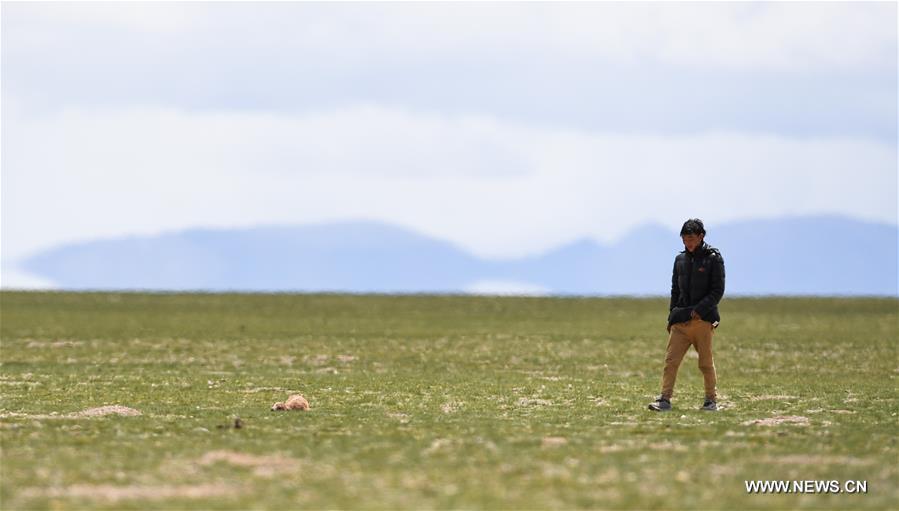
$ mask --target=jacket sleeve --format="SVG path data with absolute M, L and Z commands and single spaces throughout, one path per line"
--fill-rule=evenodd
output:
M 706 318 L 712 310 L 719 302 L 723 296 L 725 287 L 725 276 L 724 263 L 723 259 L 719 254 L 712 258 L 710 286 L 708 294 L 701 299 L 695 306 L 694 309 L 701 318 Z
M 675 307 L 678 301 L 679 297 L 679 290 L 677 274 L 677 260 L 675 257 L 675 260 L 672 272 L 671 297 L 669 308 L 670 313 Z

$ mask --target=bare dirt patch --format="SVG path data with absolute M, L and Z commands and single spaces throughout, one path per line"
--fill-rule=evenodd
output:
M 330 356 L 326 354 L 319 354 L 315 355 L 307 355 L 303 357 L 303 361 L 309 364 L 318 366 L 327 364 L 330 359 Z
M 239 489 L 232 485 L 218 484 L 180 485 L 133 485 L 123 486 L 78 484 L 66 487 L 40 488 L 29 488 L 24 490 L 22 494 L 23 498 L 71 498 L 107 501 L 113 503 L 125 500 L 160 500 L 174 498 L 204 498 L 236 495 Z
M 64 419 L 73 418 L 67 415 L 52 414 L 32 414 L 13 412 L 4 412 L 0 414 L 0 419 L 15 418 L 20 418 L 37 420 L 52 419 Z
M 297 467 L 297 463 L 295 460 L 278 455 L 274 455 L 262 456 L 231 451 L 219 450 L 209 452 L 202 456 L 197 463 L 202 466 L 207 466 L 216 463 L 225 463 L 234 466 L 252 469 L 254 475 L 262 477 L 271 477 L 289 471 L 294 471 Z
M 708 467 L 708 471 L 712 476 L 712 478 L 716 479 L 724 477 L 731 477 L 734 475 L 739 473 L 739 468 L 733 465 L 713 464 Z
M 809 425 L 809 418 L 802 416 L 777 416 L 769 418 L 751 420 L 741 423 L 745 425 L 778 426 L 776 425 L 787 424 L 802 425 L 804 426 Z
M 45 341 L 31 340 L 26 345 L 27 348 L 57 348 L 76 347 L 84 345 L 83 341 L 64 340 L 52 341 Z
M 143 414 L 140 411 L 129 407 L 118 405 L 111 405 L 88 409 L 68 415 L 78 417 L 94 417 L 110 415 L 131 416 L 138 416 Z
M 684 452 L 688 451 L 688 448 L 682 444 L 669 441 L 658 442 L 649 444 L 648 448 L 655 450 L 675 452 Z
M 545 448 L 552 447 L 557 447 L 566 445 L 568 442 L 567 438 L 563 437 L 553 436 L 548 437 L 544 437 L 541 443 L 541 447 Z
M 129 416 L 139 416 L 143 414 L 140 411 L 135 409 L 119 405 L 110 405 L 95 408 L 91 408 L 76 412 L 65 414 L 60 414 L 56 412 L 51 412 L 48 414 L 34 414 L 11 412 L 0 413 L 0 418 L 25 418 L 37 420 L 56 419 L 77 419 L 101 417 L 110 415 Z

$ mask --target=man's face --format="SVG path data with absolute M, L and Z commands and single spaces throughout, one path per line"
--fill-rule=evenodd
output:
M 704 235 L 690 234 L 681 236 L 682 240 L 687 251 L 691 253 L 699 246 L 702 244 L 703 239 Z

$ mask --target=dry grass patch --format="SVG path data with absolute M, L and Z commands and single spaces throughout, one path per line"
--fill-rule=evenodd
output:
M 407 414 L 399 412 L 388 412 L 387 416 L 398 421 L 402 424 L 408 424 L 412 418 Z
M 240 392 L 247 393 L 253 393 L 266 392 L 275 391 L 282 392 L 288 390 L 282 387 L 255 387 L 251 388 L 245 389 Z
M 462 402 L 453 401 L 445 403 L 441 406 L 441 411 L 445 414 L 451 414 L 457 412 L 462 406 Z
M 792 424 L 805 426 L 809 425 L 809 418 L 802 416 L 776 416 L 771 418 L 750 420 L 742 423 L 744 425 L 748 425 L 775 426 L 783 424 Z
M 851 456 L 823 455 L 796 454 L 776 457 L 769 457 L 765 459 L 765 463 L 790 465 L 788 464 L 805 465 L 836 465 L 865 466 L 870 465 L 875 463 L 875 461 Z
M 456 442 L 454 440 L 445 438 L 439 438 L 432 441 L 430 445 L 425 449 L 422 452 L 427 455 L 443 450 L 443 449 L 452 448 Z
M 749 401 L 754 402 L 758 401 L 781 400 L 789 400 L 798 399 L 798 396 L 784 395 L 769 395 L 764 395 L 752 396 L 748 398 Z
M 522 397 L 517 401 L 517 405 L 522 407 L 535 406 L 552 406 L 552 401 L 543 399 L 526 398 Z

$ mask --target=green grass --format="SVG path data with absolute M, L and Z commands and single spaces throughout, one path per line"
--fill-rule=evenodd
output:
M 694 355 L 683 360 L 672 413 L 655 415 L 644 408 L 658 390 L 666 340 L 664 299 L 499 298 L 456 296 L 145 294 L 4 292 L 0 294 L 0 438 L 2 445 L 1 509 L 166 508 L 261 509 L 534 508 L 888 509 L 899 505 L 897 446 L 899 301 L 892 299 L 726 299 L 720 307 L 724 320 L 714 339 L 722 412 L 701 413 L 702 381 Z M 868 494 L 747 494 L 743 480 L 867 480 Z M 141 417 L 60 418 L 91 407 L 116 404 L 141 410 Z M 292 392 L 302 392 L 313 404 L 311 412 L 270 413 L 269 406 Z M 758 426 L 743 422 L 781 415 L 807 416 L 809 425 Z M 229 427 L 238 415 L 245 427 Z

